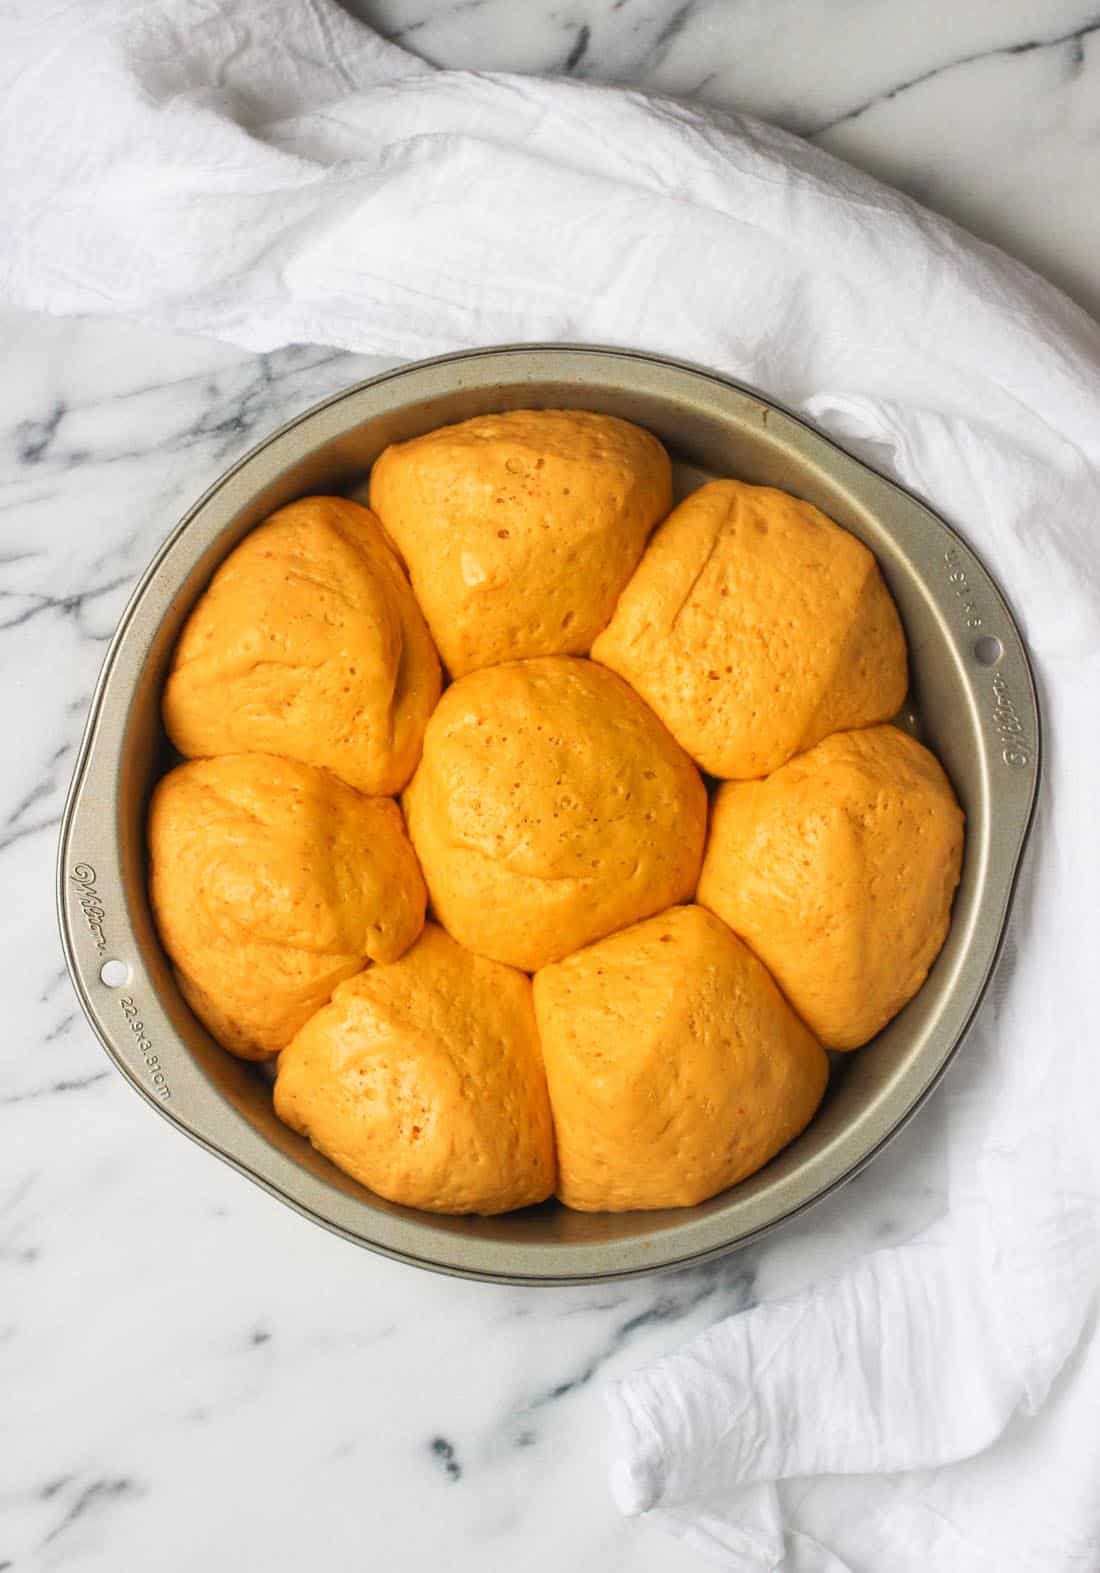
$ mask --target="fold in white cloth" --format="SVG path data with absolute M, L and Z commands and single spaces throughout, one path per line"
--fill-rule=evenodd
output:
M 7 221 L 0 235 L 0 297 L 45 311 L 113 313 L 262 349 L 305 340 L 406 357 L 490 342 L 547 339 L 627 344 L 713 365 L 800 407 L 934 503 L 996 568 L 1025 625 L 1046 708 L 1047 769 L 1035 840 L 1015 908 L 1009 959 L 955 1069 L 922 1119 L 947 1147 L 947 1208 L 912 1242 L 879 1250 L 788 1301 L 760 1304 L 610 1392 L 621 1435 L 613 1485 L 624 1511 L 648 1513 L 734 1570 L 1088 1573 L 1100 1567 L 1100 1345 L 1094 1333 L 1100 1271 L 1100 1084 L 1095 1027 L 1100 851 L 1094 802 L 1100 759 L 1100 329 L 1027 270 L 813 148 L 762 125 L 620 91 L 572 83 L 435 71 L 380 40 L 326 0 L 192 0 L 66 4 L 21 0 L 0 16 L 0 152 Z

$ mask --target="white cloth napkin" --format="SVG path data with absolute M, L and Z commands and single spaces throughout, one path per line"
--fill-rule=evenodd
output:
M 0 12 L 0 154 L 6 214 L 0 237 L 0 297 L 45 311 L 113 313 L 262 349 L 302 340 L 406 357 L 498 341 L 564 339 L 636 346 L 711 365 L 768 389 L 863 451 L 951 518 L 1001 577 L 1026 628 L 1046 710 L 1046 774 L 1038 824 L 998 984 L 922 1128 L 947 1149 L 947 1209 L 911 1242 L 877 1250 L 796 1296 L 731 1319 L 610 1393 L 622 1437 L 612 1483 L 625 1512 L 646 1512 L 732 1569 L 836 1573 L 1094 1573 L 1100 1566 L 1100 1346 L 1095 1329 L 1100 1271 L 1100 1066 L 1094 1025 L 1100 859 L 1095 802 L 1100 762 L 1100 329 L 1030 272 L 815 149 L 760 124 L 593 85 L 435 71 L 381 41 L 327 0 L 192 0 L 67 4 L 22 0 Z

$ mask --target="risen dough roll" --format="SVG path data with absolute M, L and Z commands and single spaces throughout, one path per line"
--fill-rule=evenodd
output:
M 620 678 L 586 660 L 549 657 L 488 668 L 459 680 L 446 691 L 427 729 L 423 758 L 404 799 L 409 828 L 439 921 L 465 946 L 529 971 L 693 893 L 705 830 L 706 795 L 699 773 L 658 720 Z
M 358 971 L 368 959 L 389 962 L 402 954 L 422 928 L 426 893 L 398 808 L 391 799 L 366 799 L 328 773 L 292 761 L 256 754 L 189 762 L 166 774 L 154 791 L 148 821 L 151 902 L 161 937 L 189 1003 L 217 1039 L 240 1057 L 260 1060 L 282 1049 L 307 1018 L 330 998 L 334 985 Z
M 687 498 L 656 532 L 607 629 L 593 644 L 592 657 L 620 673 L 643 696 L 694 760 L 715 777 L 739 779 L 763 776 L 834 731 L 888 720 L 899 709 L 907 688 L 906 646 L 898 614 L 871 552 L 811 505 L 780 491 L 723 479 L 704 486 Z
M 618 595 L 637 562 L 650 531 L 671 507 L 671 468 L 665 449 L 650 433 L 616 417 L 566 410 L 541 410 L 481 416 L 388 448 L 373 465 L 369 500 L 406 560 L 414 588 L 447 668 L 456 676 L 505 660 L 557 653 L 585 653 L 610 617 Z
M 941 766 L 921 744 L 889 725 L 833 735 L 760 782 L 726 784 L 716 794 L 698 898 L 743 937 L 769 968 L 791 1003 L 823 1043 L 834 1049 L 858 1048 L 884 1026 L 920 988 L 947 935 L 954 892 L 960 876 L 964 817 Z
M 538 973 L 534 983 L 536 1010 L 548 1078 L 558 1144 L 559 1196 L 567 1205 L 587 1212 L 693 1206 L 754 1172 L 808 1124 L 824 1092 L 828 1071 L 826 1055 L 784 1000 L 764 967 L 725 925 L 697 906 L 674 908 L 595 944 Z
M 542 1201 L 554 1191 L 555 1167 L 552 1125 L 528 979 L 521 973 L 465 951 L 435 925 L 428 924 L 418 942 L 399 962 L 366 971 L 338 987 L 332 1002 L 309 1021 L 280 1057 L 275 1093 L 276 1113 L 351 1176 L 390 1201 L 444 1213 L 497 1213 Z
M 386 794 L 401 790 L 416 766 L 426 722 L 441 689 L 438 657 L 407 580 L 371 511 L 340 497 L 308 497 L 281 510 L 247 536 L 222 564 L 182 630 L 163 698 L 165 728 L 180 752 L 192 758 L 251 751 L 275 753 L 329 769 L 363 793 Z

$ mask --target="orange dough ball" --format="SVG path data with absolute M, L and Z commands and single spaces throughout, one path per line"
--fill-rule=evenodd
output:
M 448 670 L 456 677 L 490 664 L 530 656 L 585 653 L 613 612 L 616 599 L 637 563 L 649 533 L 671 506 L 671 465 L 663 446 L 642 428 L 610 416 L 567 410 L 540 410 L 480 416 L 387 448 L 375 463 L 370 480 L 370 501 L 407 563 L 412 583 Z
M 616 675 L 583 659 L 548 657 L 487 668 L 457 681 L 446 691 L 428 726 L 421 764 L 404 797 L 407 820 L 438 920 L 464 946 L 531 971 L 591 941 L 693 894 L 706 824 L 706 793 L 696 768 L 640 699 Z
M 431 923 L 402 960 L 363 972 L 338 987 L 332 1001 L 304 1026 L 280 1057 L 275 1092 L 276 1113 L 349 1175 L 390 1201 L 437 1212 L 493 1214 L 543 1201 L 556 1184 L 553 1131 L 528 977 L 464 949 Z
M 340 497 L 308 497 L 281 510 L 248 535 L 223 562 L 183 628 L 163 697 L 163 718 L 170 737 L 181 753 L 192 758 L 255 751 L 277 754 L 328 769 L 365 794 L 382 795 L 399 791 L 410 777 L 419 756 L 425 724 L 441 691 L 439 661 L 407 580 L 373 513 Z
M 263 1059 L 279 1051 L 340 982 L 372 960 L 393 961 L 415 940 L 423 924 L 426 893 L 396 802 L 363 797 L 325 771 L 276 757 L 251 754 L 184 763 L 161 779 L 153 795 L 148 820 L 150 901 L 160 934 L 188 1003 L 223 1046 L 245 1059 Z
M 559 1196 L 568 1206 L 589 1212 L 696 1205 L 756 1171 L 805 1127 L 820 1102 L 828 1078 L 827 1058 L 754 955 L 722 923 L 696 905 L 671 909 L 601 941 L 536 974 L 533 989 L 558 1142 Z
M 773 973 L 790 1002 L 824 1044 L 835 1049 L 857 1048 L 882 1028 L 920 988 L 947 935 L 954 892 L 960 876 L 964 818 L 945 773 L 929 751 L 893 726 L 834 734 L 760 782 L 725 784 L 716 795 L 697 898 L 742 936 Z
M 700 767 L 719 778 L 742 779 L 764 776 L 835 730 L 885 721 L 898 711 L 907 690 L 907 649 L 897 612 L 870 550 L 814 507 L 780 491 L 722 479 L 703 486 L 680 505 L 654 535 L 606 630 L 594 642 L 591 656 L 629 680 Z

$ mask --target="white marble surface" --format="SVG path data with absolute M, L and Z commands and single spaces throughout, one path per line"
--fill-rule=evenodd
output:
M 281 421 L 381 363 L 306 347 L 264 356 L 96 321 L 57 321 L 0 313 L 0 657 L 5 725 L 0 767 L 0 855 L 7 898 L 0 977 L 11 1014 L 0 1057 L 0 1570 L 297 1570 L 571 1569 L 583 1573 L 678 1573 L 699 1564 L 684 1548 L 616 1515 L 607 1494 L 601 1384 L 754 1299 L 786 1292 L 870 1242 L 908 1236 L 937 1211 L 938 1173 L 920 1118 L 872 1171 L 794 1229 L 710 1268 L 604 1288 L 532 1291 L 446 1281 L 375 1258 L 312 1227 L 166 1127 L 114 1074 L 79 1014 L 60 961 L 53 914 L 52 853 L 63 796 L 99 659 L 134 579 L 182 510 L 229 462 Z M 814 135 L 1000 241 L 1100 310 L 1095 258 L 1100 230 L 1100 14 L 1081 3 L 955 5 L 759 3 L 551 0 L 357 0 L 361 14 L 443 63 L 530 70 L 573 69 L 755 110 Z

